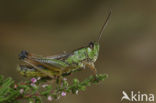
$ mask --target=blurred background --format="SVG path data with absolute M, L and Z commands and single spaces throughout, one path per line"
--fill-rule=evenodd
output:
M 58 54 L 64 51 L 69 52 L 77 48 L 88 45 L 89 42 L 97 39 L 98 34 L 110 8 L 112 9 L 112 13 L 110 21 L 107 26 L 102 37 L 100 44 L 101 45 L 99 57 L 95 64 L 98 71 L 98 73 L 105 73 L 109 75 L 105 82 L 99 85 L 90 87 L 84 92 L 80 92 L 79 95 L 69 95 L 60 99 L 55 103 L 120 103 L 123 90 L 129 93 L 132 91 L 144 93 L 148 94 L 152 93 L 156 95 L 156 28 L 156 0 L 24 0 L 1 0 L 0 3 L 0 73 L 7 77 L 11 77 L 17 81 L 25 79 L 16 71 L 16 67 L 19 62 L 18 55 L 21 50 L 27 50 L 32 53 L 39 54 L 46 56 Z M 76 77 L 82 80 L 93 73 L 89 70 L 85 70 L 77 73 L 70 78 Z

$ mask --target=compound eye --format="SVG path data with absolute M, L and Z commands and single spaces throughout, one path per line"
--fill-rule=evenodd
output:
M 93 48 L 94 47 L 94 43 L 92 42 L 90 42 L 89 45 L 90 48 Z

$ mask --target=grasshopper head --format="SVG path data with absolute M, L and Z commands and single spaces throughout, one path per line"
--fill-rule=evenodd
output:
M 90 42 L 87 48 L 87 51 L 89 59 L 94 62 L 97 60 L 99 52 L 99 43 L 97 42 Z

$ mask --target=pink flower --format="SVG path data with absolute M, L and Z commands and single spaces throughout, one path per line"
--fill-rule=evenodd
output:
M 52 101 L 53 100 L 52 96 L 48 96 L 47 100 L 48 98 L 48 101 Z
M 20 93 L 23 94 L 24 93 L 24 89 L 20 89 Z
M 32 78 L 31 81 L 32 83 L 36 83 L 37 81 L 37 79 L 36 78 Z
M 62 96 L 66 96 L 66 92 L 62 92 L 61 94 Z
M 37 88 L 36 84 L 33 83 L 29 84 L 33 87 Z
M 18 87 L 16 83 L 14 86 L 15 89 Z

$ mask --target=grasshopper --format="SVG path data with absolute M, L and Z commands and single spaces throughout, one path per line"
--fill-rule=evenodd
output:
M 19 59 L 25 64 L 22 64 L 18 65 L 18 70 L 23 76 L 30 77 L 48 77 L 53 78 L 58 77 L 56 78 L 61 78 L 74 72 L 75 71 L 80 70 L 83 68 L 90 68 L 93 72 L 95 76 L 97 72 L 94 64 L 98 58 L 100 45 L 100 40 L 104 30 L 109 20 L 111 13 L 111 11 L 110 11 L 100 31 L 100 33 L 97 41 L 91 42 L 87 46 L 74 50 L 73 51 L 69 53 L 65 53 L 58 55 L 45 57 L 32 54 L 26 51 L 22 51 L 19 55 Z

